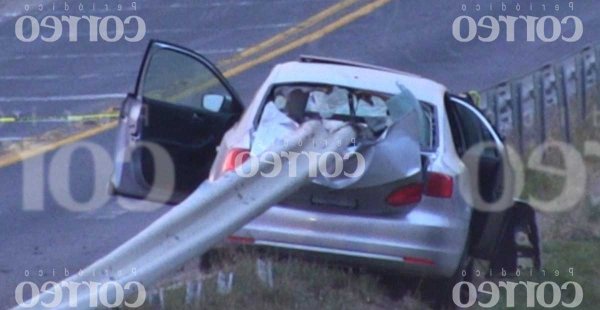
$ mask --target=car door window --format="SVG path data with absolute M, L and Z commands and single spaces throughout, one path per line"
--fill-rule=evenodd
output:
M 461 121 L 458 114 L 457 109 L 452 104 L 447 104 L 446 109 L 447 107 L 447 114 L 449 122 L 454 145 L 457 153 L 461 158 L 466 151 L 467 149 L 463 132 L 463 129 L 461 125 Z
M 457 105 L 456 109 L 461 121 L 462 132 L 464 137 L 465 151 L 467 151 L 473 147 L 480 145 L 482 143 L 486 143 L 487 147 L 483 148 L 483 152 L 482 156 L 490 158 L 499 158 L 500 155 L 494 146 L 496 143 L 491 125 L 487 124 L 487 121 L 483 115 L 478 113 L 476 109 L 465 105 L 461 103 Z
M 461 131 L 463 135 L 463 139 L 467 150 L 481 142 L 484 142 L 484 135 L 483 133 L 484 129 L 479 118 L 471 111 L 466 107 L 462 105 L 458 104 L 456 108 L 457 113 L 460 120 Z
M 219 95 L 231 101 L 231 95 L 223 86 L 214 74 L 204 65 L 195 59 L 177 51 L 168 49 L 159 49 L 152 55 L 147 67 L 143 83 L 142 96 L 147 99 L 173 104 L 198 110 L 205 110 L 215 112 L 214 104 L 209 105 L 201 103 L 211 102 L 209 98 L 214 98 L 214 95 Z
M 461 101 L 457 101 L 451 98 L 451 103 L 448 107 L 448 116 L 455 145 L 460 157 L 471 148 L 481 143 L 485 143 L 496 144 L 499 140 L 493 130 L 493 128 L 481 113 L 478 113 L 477 109 Z

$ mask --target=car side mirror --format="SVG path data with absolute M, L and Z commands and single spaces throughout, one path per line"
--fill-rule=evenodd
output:
M 202 108 L 209 111 L 214 112 L 218 112 L 222 109 L 226 102 L 227 98 L 224 96 L 216 94 L 207 94 L 202 97 Z

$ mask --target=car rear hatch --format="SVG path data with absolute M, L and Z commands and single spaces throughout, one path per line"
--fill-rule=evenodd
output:
M 308 103 L 302 116 L 306 118 L 319 118 L 329 126 L 333 127 L 349 123 L 357 130 L 357 138 L 352 141 L 302 141 L 306 143 L 342 143 L 348 146 L 343 154 L 322 154 L 318 159 L 318 172 L 314 175 L 312 182 L 284 200 L 281 204 L 289 207 L 337 212 L 351 212 L 368 214 L 405 212 L 420 202 L 425 189 L 427 157 L 421 155 L 421 137 L 423 112 L 420 104 L 410 91 L 401 85 L 399 94 L 378 103 L 373 98 L 367 98 L 366 91 L 340 90 L 334 88 L 327 93 L 318 92 L 319 98 L 313 99 L 314 93 L 305 85 L 287 88 L 287 103 L 277 103 L 276 93 L 272 96 L 273 102 L 266 103 L 262 113 L 261 120 L 253 136 L 251 153 L 256 156 L 263 152 L 269 145 L 285 140 L 285 136 L 303 119 L 293 115 L 299 111 L 290 106 L 290 102 L 296 100 L 293 94 L 299 89 L 309 93 Z M 344 107 L 337 104 L 347 99 L 353 103 L 347 110 L 350 116 L 344 115 Z M 361 101 L 370 101 L 370 104 L 361 110 Z

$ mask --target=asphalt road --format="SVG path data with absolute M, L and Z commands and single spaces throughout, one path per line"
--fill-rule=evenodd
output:
M 79 29 L 78 42 L 68 42 L 66 36 L 54 43 L 41 42 L 23 43 L 15 38 L 15 19 L 23 8 L 18 5 L 0 5 L 0 78 L 0 115 L 49 115 L 96 112 L 119 103 L 118 97 L 132 90 L 143 51 L 150 38 L 162 39 L 190 47 L 219 62 L 287 30 L 336 3 L 332 0 L 246 0 L 164 1 L 137 1 L 137 11 L 92 12 L 88 9 L 79 15 L 139 15 L 146 21 L 148 32 L 141 42 L 88 42 L 87 29 Z M 472 42 L 467 44 L 456 41 L 451 32 L 453 19 L 465 13 L 471 16 L 517 14 L 501 11 L 500 2 L 513 9 L 516 1 L 492 1 L 495 9 L 477 12 L 470 5 L 467 13 L 461 11 L 461 4 L 471 5 L 472 1 L 441 2 L 433 3 L 415 0 L 393 1 L 327 33 L 325 27 L 360 9 L 367 1 L 362 0 L 345 7 L 328 17 L 239 62 L 244 65 L 264 55 L 270 56 L 230 79 L 247 102 L 274 64 L 295 58 L 301 54 L 312 54 L 356 60 L 404 70 L 437 80 L 457 91 L 483 88 L 516 75 L 525 73 L 594 42 L 600 41 L 600 19 L 595 16 L 600 10 L 598 1 L 577 1 L 574 12 L 570 12 L 564 0 L 560 12 L 543 11 L 541 5 L 520 14 L 537 15 L 577 15 L 584 22 L 584 36 L 576 43 L 557 43 L 525 42 L 522 30 L 514 43 L 500 39 L 493 43 Z M 0 307 L 12 306 L 15 286 L 22 281 L 41 282 L 63 278 L 66 268 L 70 273 L 91 263 L 142 229 L 168 209 L 164 207 L 152 212 L 138 213 L 128 212 L 112 199 L 91 212 L 72 212 L 57 202 L 49 187 L 48 170 L 55 155 L 54 150 L 39 158 L 0 168 Z M 87 151 L 77 151 L 67 166 L 58 166 L 57 171 L 70 176 L 69 191 L 75 200 L 85 202 L 93 195 L 95 184 L 105 185 L 108 167 L 94 168 L 92 157 Z M 67 124 L 0 124 L 0 139 L 16 139 L 40 134 Z M 108 131 L 85 140 L 112 152 L 114 131 Z M 31 166 L 38 161 L 42 168 L 30 173 L 40 184 L 23 189 L 24 166 Z M 289 50 L 277 48 L 292 46 L 310 34 L 317 34 L 318 39 Z M 25 202 L 39 200 L 43 211 L 29 211 Z M 53 12 L 46 7 L 44 11 L 28 14 L 37 16 L 66 14 L 59 9 Z M 82 1 L 67 1 L 73 8 Z M 119 0 L 125 8 L 132 2 Z M 114 1 L 96 1 L 98 6 Z M 565 27 L 564 32 L 572 33 L 573 29 Z

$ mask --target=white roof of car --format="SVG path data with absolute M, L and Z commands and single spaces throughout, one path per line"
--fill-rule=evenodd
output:
M 294 61 L 281 64 L 275 67 L 271 76 L 271 84 L 292 83 L 318 83 L 343 86 L 359 89 L 371 90 L 383 93 L 392 94 L 398 93 L 399 89 L 397 85 L 401 84 L 411 90 L 417 99 L 434 104 L 439 104 L 443 103 L 443 97 L 446 91 L 446 87 L 436 82 L 416 75 L 392 70 L 380 70 L 356 66 L 336 64 L 301 62 Z

